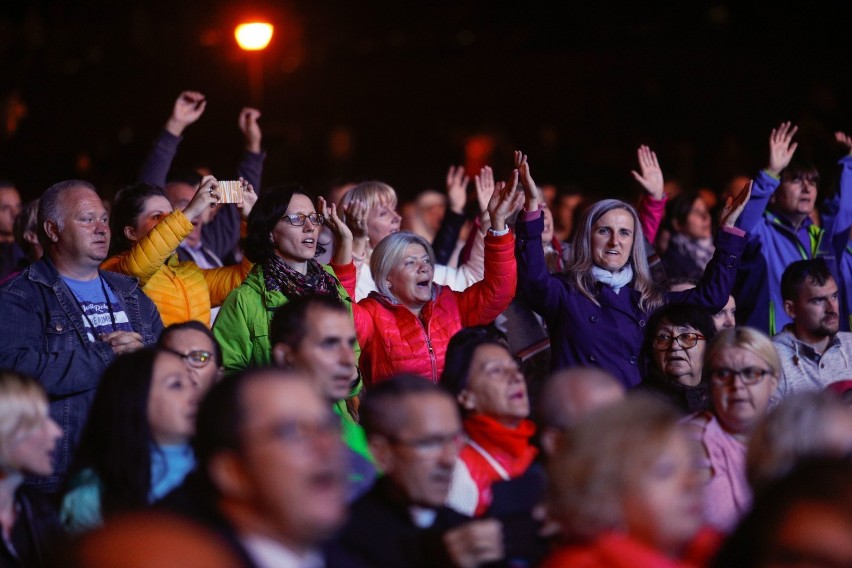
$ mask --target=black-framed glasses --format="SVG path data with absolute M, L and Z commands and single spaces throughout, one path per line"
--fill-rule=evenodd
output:
M 677 336 L 673 336 L 668 334 L 659 334 L 653 338 L 653 347 L 658 350 L 666 350 L 670 348 L 675 340 L 682 349 L 689 349 L 697 345 L 698 341 L 706 340 L 706 337 L 699 333 L 693 332 L 687 332 Z
M 161 350 L 169 352 L 182 358 L 189 366 L 200 369 L 206 367 L 207 365 L 213 357 L 213 353 L 205 350 L 192 350 L 185 354 L 173 349 L 161 347 Z
M 301 213 L 295 213 L 291 214 L 285 214 L 279 219 L 286 220 L 293 226 L 299 227 L 305 224 L 306 220 L 310 220 L 313 225 L 321 225 L 325 222 L 325 218 L 322 214 L 314 213 L 306 215 Z
M 726 386 L 732 383 L 736 377 L 739 377 L 744 385 L 750 386 L 761 382 L 767 376 L 774 376 L 774 371 L 757 367 L 747 367 L 742 369 L 737 370 L 726 368 L 715 368 L 710 370 L 709 376 L 713 384 L 719 386 Z
M 389 437 L 390 441 L 395 444 L 403 445 L 411 448 L 417 452 L 423 454 L 436 454 L 442 451 L 450 444 L 456 449 L 460 449 L 467 441 L 467 435 L 463 432 L 455 432 L 450 434 L 430 436 L 408 440 L 393 437 Z

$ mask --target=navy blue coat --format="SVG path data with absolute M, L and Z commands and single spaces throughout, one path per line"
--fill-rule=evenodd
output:
M 551 365 L 553 370 L 577 366 L 598 366 L 610 372 L 629 389 L 641 382 L 640 354 L 644 336 L 644 328 L 651 313 L 639 308 L 640 294 L 629 284 L 617 294 L 608 286 L 598 284 L 596 297 L 601 306 L 596 305 L 577 290 L 564 274 L 551 274 L 547 271 L 541 241 L 544 217 L 527 221 L 519 220 L 516 226 L 516 246 L 519 275 L 518 288 L 530 307 L 545 318 L 550 333 L 552 354 Z M 723 308 L 733 287 L 741 254 L 746 244 L 746 237 L 722 230 L 718 233 L 715 244 L 716 250 L 697 288 L 683 292 L 667 293 L 666 302 L 682 302 L 706 307 L 715 314 Z

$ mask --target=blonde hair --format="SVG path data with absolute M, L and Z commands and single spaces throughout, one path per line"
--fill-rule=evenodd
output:
M 593 539 L 600 534 L 624 526 L 623 501 L 632 487 L 658 458 L 668 443 L 682 428 L 678 412 L 666 403 L 641 394 L 633 394 L 623 401 L 606 406 L 589 414 L 568 431 L 549 466 L 551 486 L 549 505 L 552 514 L 561 524 L 567 536 L 577 539 Z
M 374 180 L 360 183 L 349 190 L 345 193 L 338 204 L 339 213 L 342 220 L 346 221 L 344 210 L 346 206 L 354 200 L 359 200 L 365 203 L 367 208 L 368 213 L 380 205 L 385 205 L 395 209 L 398 202 L 397 194 L 391 186 L 381 181 Z
M 7 467 L 7 456 L 10 446 L 18 434 L 25 432 L 37 426 L 47 416 L 48 408 L 48 402 L 46 394 L 40 384 L 33 378 L 11 371 L 0 371 L 0 466 Z
M 754 328 L 746 326 L 725 329 L 718 333 L 709 343 L 705 352 L 702 373 L 702 380 L 710 385 L 711 362 L 717 353 L 727 348 L 734 347 L 741 348 L 754 354 L 768 364 L 775 376 L 781 378 L 782 368 L 779 356 L 769 337 L 762 332 Z
M 633 243 L 628 261 L 634 271 L 633 288 L 640 293 L 639 306 L 642 311 L 653 311 L 664 304 L 664 292 L 654 282 L 648 266 L 644 235 L 637 212 L 631 205 L 617 199 L 605 199 L 592 204 L 584 214 L 573 241 L 573 262 L 565 270 L 576 289 L 596 305 L 600 305 L 595 295 L 596 283 L 591 271 L 595 265 L 591 242 L 593 226 L 606 213 L 618 209 L 624 210 L 632 217 L 634 224 Z

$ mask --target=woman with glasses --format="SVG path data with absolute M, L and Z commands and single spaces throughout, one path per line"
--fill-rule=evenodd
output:
M 195 431 L 195 417 L 200 396 L 200 389 L 187 370 L 181 356 L 165 350 L 143 349 L 130 354 L 119 356 L 105 372 L 97 390 L 69 479 L 61 510 L 62 524 L 71 532 L 81 532 L 99 526 L 113 514 L 146 507 L 162 498 L 181 483 L 196 464 L 189 442 Z
M 206 326 L 197 321 L 189 321 L 170 325 L 161 334 L 157 344 L 159 349 L 169 351 L 181 357 L 191 378 L 196 382 L 202 395 L 207 392 L 212 385 L 222 378 L 224 370 L 221 350 L 211 330 Z
M 723 308 L 733 287 L 741 254 L 746 244 L 745 233 L 734 226 L 750 194 L 749 189 L 726 204 L 717 238 L 716 251 L 697 288 L 675 293 L 666 292 L 654 283 L 648 266 L 643 229 L 636 211 L 631 205 L 617 199 L 606 199 L 593 204 L 584 214 L 573 243 L 573 260 L 564 274 L 552 275 L 548 272 L 541 244 L 543 196 L 531 177 L 527 156 L 516 151 L 515 159 L 526 198 L 525 204 L 516 224 L 518 239 L 519 289 L 530 306 L 545 318 L 551 337 L 551 366 L 554 370 L 578 366 L 598 366 L 612 373 L 629 389 L 641 381 L 639 358 L 649 315 L 664 304 L 676 301 L 705 307 L 715 313 Z
M 705 309 L 681 303 L 674 303 L 663 306 L 650 317 L 647 324 L 643 353 L 647 369 L 646 376 L 637 388 L 673 404 L 686 414 L 709 409 L 710 405 L 709 385 L 702 377 L 702 366 L 707 342 L 716 334 L 712 317 Z
M 220 306 L 230 292 L 242 282 L 251 268 L 251 263 L 245 260 L 239 265 L 202 270 L 192 261 L 179 261 L 176 252 L 178 245 L 191 234 L 206 209 L 219 203 L 218 181 L 212 176 L 205 176 L 199 184 L 194 197 L 183 210 L 173 208 L 160 187 L 143 183 L 119 191 L 113 202 L 110 218 L 111 239 L 110 256 L 102 265 L 103 269 L 126 274 L 137 278 L 143 290 L 157 306 L 165 326 L 194 319 L 211 326 L 211 307 Z M 243 203 L 238 204 L 243 220 L 248 217 L 257 198 L 250 185 L 243 182 Z
M 319 253 L 317 242 L 321 227 L 327 219 L 333 232 L 338 225 L 331 222 L 338 219 L 335 205 L 328 208 L 323 198 L 318 199 L 319 213 L 311 199 L 299 185 L 288 185 L 270 188 L 260 197 L 248 220 L 248 229 L 244 245 L 245 256 L 256 264 L 243 283 L 230 294 L 224 303 L 213 328 L 213 332 L 222 349 L 225 372 L 232 373 L 253 366 L 269 365 L 272 361 L 269 333 L 272 318 L 276 310 L 292 298 L 311 294 L 335 297 L 351 306 L 350 296 L 341 285 L 331 267 L 322 265 L 313 258 Z M 347 245 L 335 243 L 334 260 L 344 255 L 351 259 L 351 238 Z M 361 352 L 356 344 L 356 355 Z
M 464 418 L 463 424 L 469 440 L 462 449 L 454 473 L 448 503 L 450 507 L 469 516 L 480 516 L 485 514 L 491 502 L 491 487 L 496 481 L 513 479 L 523 474 L 532 463 L 538 451 L 530 442 L 536 427 L 529 419 L 530 407 L 525 379 L 502 334 L 491 327 L 479 326 L 463 329 L 454 335 L 448 346 L 446 362 L 440 383 L 455 396 L 462 410 Z
M 776 388 L 782 371 L 779 358 L 769 337 L 754 328 L 738 327 L 721 331 L 708 345 L 704 362 L 703 375 L 710 385 L 713 410 L 695 415 L 689 422 L 700 439 L 704 452 L 702 474 L 705 480 L 705 515 L 710 524 L 722 531 L 729 532 L 751 506 L 752 494 L 746 476 L 746 456 L 748 443 L 753 430 L 767 412 L 770 396 Z

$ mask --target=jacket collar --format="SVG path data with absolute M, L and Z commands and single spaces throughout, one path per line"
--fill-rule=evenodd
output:
M 58 285 L 61 280 L 61 276 L 52 261 L 45 254 L 42 258 L 29 266 L 29 280 L 52 288 Z M 134 278 L 110 271 L 99 270 L 99 274 L 109 285 L 114 290 L 120 292 L 132 292 L 138 287 L 138 281 Z

